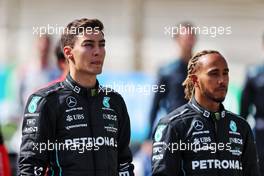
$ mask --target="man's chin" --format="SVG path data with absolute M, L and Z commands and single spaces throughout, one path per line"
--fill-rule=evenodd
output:
M 98 75 L 102 73 L 102 69 L 99 69 L 95 70 L 91 70 L 87 71 L 88 74 L 93 75 Z
M 102 69 L 97 71 L 96 72 L 97 75 L 102 73 Z
M 218 98 L 214 98 L 214 101 L 218 103 L 222 103 L 225 99 L 225 97 L 220 97 Z

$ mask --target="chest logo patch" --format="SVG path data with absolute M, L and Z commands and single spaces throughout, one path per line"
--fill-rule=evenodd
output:
M 193 124 L 193 127 L 198 131 L 202 130 L 204 127 L 204 126 L 203 122 L 199 120 L 195 120 Z
M 109 103 L 110 97 L 104 97 L 103 102 L 104 107 L 109 108 L 110 108 L 110 104 Z
M 237 127 L 236 123 L 232 120 L 231 119 L 229 126 L 232 131 L 235 132 L 237 131 Z
M 71 108 L 76 106 L 77 104 L 77 102 L 76 98 L 72 97 L 73 96 L 69 96 L 68 98 L 67 96 L 66 102 L 68 107 Z

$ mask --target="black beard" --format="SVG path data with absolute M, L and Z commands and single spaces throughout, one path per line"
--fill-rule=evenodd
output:
M 211 94 L 207 92 L 204 92 L 205 96 L 210 99 L 217 103 L 222 103 L 225 99 L 225 97 L 221 98 L 216 98 Z
M 223 98 L 212 98 L 212 100 L 218 103 L 222 103 L 225 99 L 225 97 Z
M 226 95 L 223 97 L 219 98 L 215 98 L 213 93 L 211 93 L 208 91 L 207 90 L 203 84 L 201 84 L 201 90 L 204 96 L 205 96 L 209 99 L 217 103 L 222 103 L 225 99 Z M 226 92 L 227 94 L 227 91 Z

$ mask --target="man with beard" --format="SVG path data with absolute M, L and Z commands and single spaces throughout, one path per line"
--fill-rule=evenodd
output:
M 184 175 L 191 176 L 195 175 L 220 176 L 224 176 L 228 175 L 237 176 L 243 175 L 250 176 L 259 176 L 259 170 L 255 145 L 252 132 L 247 122 L 242 118 L 226 110 L 222 104 L 226 96 L 229 79 L 229 71 L 227 63 L 225 59 L 219 52 L 211 50 L 198 53 L 188 62 L 188 73 L 187 77 L 183 83 L 185 87 L 185 97 L 189 102 L 173 111 L 164 118 L 161 119 L 155 131 L 154 137 L 152 163 L 152 170 L 153 176 L 173 176 Z

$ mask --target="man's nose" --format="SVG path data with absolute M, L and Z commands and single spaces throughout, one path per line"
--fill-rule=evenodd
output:
M 226 76 L 221 76 L 218 81 L 219 84 L 227 84 L 228 80 L 228 77 Z
M 94 49 L 94 53 L 93 51 L 94 56 L 98 56 L 100 52 L 100 47 L 98 46 L 97 45 Z

